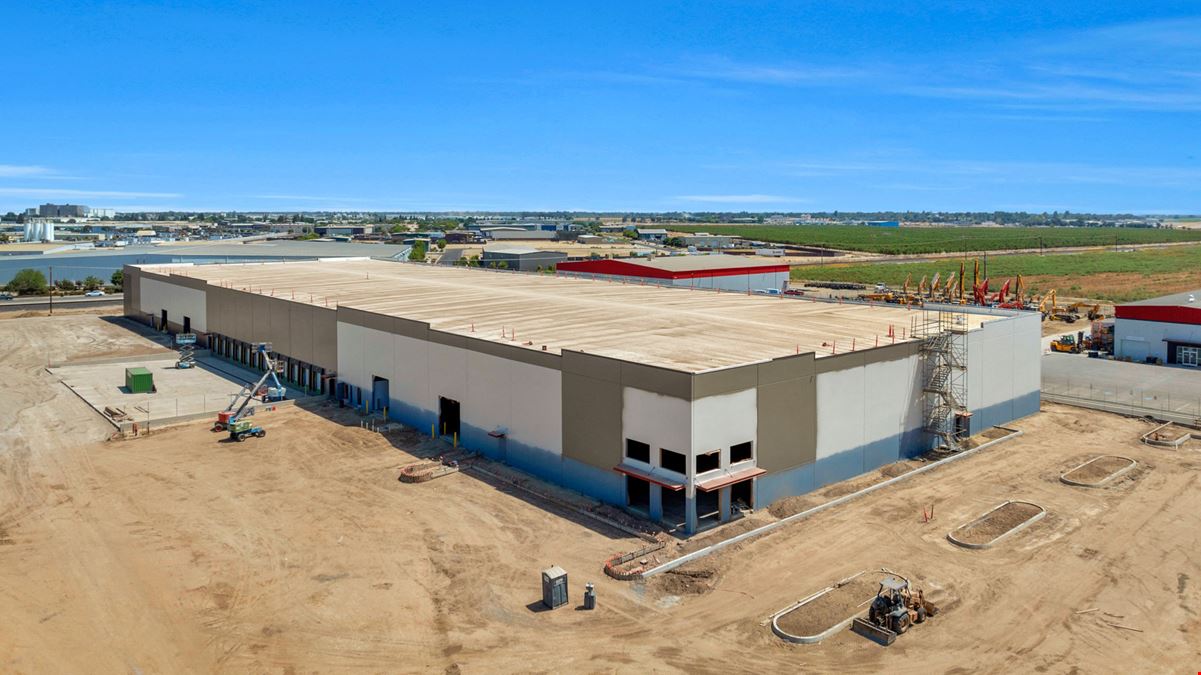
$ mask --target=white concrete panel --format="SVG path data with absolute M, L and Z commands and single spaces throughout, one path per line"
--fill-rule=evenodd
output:
M 1036 312 L 1015 319 L 1012 348 L 1013 354 L 1013 385 L 1015 394 L 1021 395 L 1039 391 L 1041 387 L 1041 318 Z
M 373 329 L 363 328 L 363 359 L 364 389 L 372 386 L 373 376 L 389 379 L 389 394 L 391 397 L 392 382 L 396 380 L 394 365 L 395 361 L 393 340 L 395 335 Z
M 512 400 L 527 390 L 525 383 L 512 381 L 513 373 L 504 360 L 484 354 L 456 349 L 467 361 L 469 374 L 466 396 L 462 399 L 461 414 L 464 423 L 488 431 L 504 427 L 515 441 L 521 431 L 512 422 Z
M 816 385 L 817 407 L 817 429 L 816 450 L 817 458 L 822 459 L 864 444 L 864 420 L 865 368 L 854 368 L 845 370 L 818 374 Z
M 190 317 L 192 330 L 207 333 L 206 292 L 154 279 L 143 277 L 140 282 L 140 311 L 159 317 L 163 309 L 168 310 L 168 321 L 182 325 L 184 316 Z
M 692 403 L 692 428 L 691 451 L 693 456 L 721 449 L 723 467 L 729 466 L 729 449 L 731 445 L 747 442 L 757 442 L 757 390 L 750 389 L 740 392 L 697 399 Z
M 905 430 L 921 425 L 919 357 L 868 364 L 863 368 L 865 381 L 862 405 L 863 442 L 868 443 L 892 438 Z
M 369 329 L 347 323 L 337 322 L 337 342 L 338 362 L 337 375 L 339 380 L 355 386 L 367 388 L 370 383 L 370 378 L 366 376 L 364 358 L 364 342 L 365 334 Z
M 561 455 L 562 438 L 561 377 L 559 371 L 488 355 L 461 348 L 437 344 L 350 324 L 338 322 L 339 379 L 369 391 L 373 376 L 388 378 L 391 407 L 415 408 L 434 413 L 438 411 L 438 396 L 460 401 L 463 424 L 490 431 L 499 427 L 507 429 L 511 440 Z
M 507 429 L 510 440 L 558 454 L 562 452 L 562 400 L 561 375 L 559 371 L 468 350 L 462 350 L 467 360 L 469 369 L 468 392 L 461 409 L 464 423 L 490 432 L 498 427 Z
M 430 342 L 428 348 L 430 395 L 435 404 L 434 410 L 437 410 L 436 403 L 438 397 L 444 397 L 461 402 L 466 401 L 468 376 L 467 369 L 467 362 L 462 349 L 436 343 Z
M 651 446 L 652 465 L 659 466 L 659 449 L 663 448 L 686 454 L 692 446 L 690 435 L 691 425 L 691 406 L 689 401 L 629 387 L 623 387 L 623 438 L 638 440 Z
M 437 412 L 437 399 L 430 394 L 430 371 L 428 351 L 429 343 L 423 340 L 397 335 L 393 335 L 394 360 L 396 377 L 390 384 L 390 397 L 396 402 L 430 412 Z

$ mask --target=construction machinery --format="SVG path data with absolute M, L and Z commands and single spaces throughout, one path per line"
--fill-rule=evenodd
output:
M 229 425 L 229 435 L 230 439 L 238 442 L 242 442 L 247 438 L 252 436 L 260 438 L 265 437 L 267 431 L 261 427 L 256 425 L 248 419 L 243 418 L 236 421 Z
M 989 292 L 989 279 L 985 278 L 982 282 L 975 284 L 973 288 L 973 299 L 975 304 L 981 306 L 987 306 L 987 296 Z
M 1002 285 L 998 292 L 994 297 L 992 301 L 993 305 L 1000 305 L 1005 304 L 1009 301 L 1007 300 L 1011 283 L 1011 280 L 1007 279 Z
M 1064 353 L 1080 353 L 1087 347 L 1083 331 L 1078 331 L 1075 336 L 1070 334 L 1064 335 L 1050 343 L 1050 347 L 1053 352 Z
M 176 369 L 189 369 L 195 366 L 194 352 L 197 341 L 197 336 L 193 333 L 179 333 L 175 335 L 174 341 L 180 355 L 176 363 Z
M 938 607 L 925 599 L 922 591 L 911 592 L 908 580 L 890 574 L 882 580 L 877 595 L 870 606 L 867 618 L 855 618 L 852 624 L 852 631 L 886 645 L 892 645 L 898 636 L 908 631 L 911 626 L 921 623 L 938 612 Z
M 266 370 L 256 383 L 244 385 L 225 410 L 220 412 L 212 428 L 213 432 L 229 430 L 231 439 L 241 441 L 252 435 L 259 437 L 265 436 L 265 431 L 252 425 L 246 418 L 254 414 L 254 408 L 248 407 L 251 401 L 257 399 L 265 402 L 281 400 L 286 397 L 286 389 L 278 380 L 277 372 L 282 372 L 283 364 L 271 357 L 272 343 L 259 343 L 254 347 Z M 265 386 L 268 379 L 272 380 L 274 387 Z

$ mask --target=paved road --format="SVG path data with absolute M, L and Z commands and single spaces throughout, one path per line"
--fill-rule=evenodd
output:
M 53 303 L 55 307 L 70 307 L 75 308 L 93 306 L 107 306 L 123 303 L 123 294 L 112 294 L 104 296 L 96 297 L 77 296 L 55 297 Z M 0 311 L 11 310 L 23 310 L 48 309 L 50 305 L 48 296 L 32 296 L 28 297 L 20 297 L 9 300 L 0 300 Z

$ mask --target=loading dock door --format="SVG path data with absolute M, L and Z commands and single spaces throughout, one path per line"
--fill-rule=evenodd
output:
M 1148 343 L 1142 340 L 1126 339 L 1122 339 L 1122 351 L 1121 356 L 1128 358 L 1137 363 L 1141 363 L 1145 361 L 1149 353 Z
M 460 402 L 440 396 L 439 401 L 439 427 L 441 434 L 447 436 L 459 434 L 460 428 Z
M 162 331 L 168 331 L 168 311 L 165 309 L 161 309 L 161 321 L 159 329 Z
M 371 404 L 372 410 L 382 410 L 389 405 L 389 383 L 388 379 L 375 376 L 373 378 L 372 397 Z

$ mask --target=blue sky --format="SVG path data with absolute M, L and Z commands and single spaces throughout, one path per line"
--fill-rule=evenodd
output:
M 0 211 L 62 200 L 122 209 L 291 210 L 880 210 L 889 209 L 1201 212 L 1201 4 L 1195 2 L 707 2 L 309 2 L 5 2 L 0 9 L 0 77 L 6 96 L 0 107 Z

